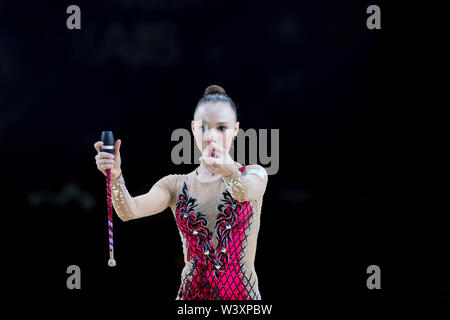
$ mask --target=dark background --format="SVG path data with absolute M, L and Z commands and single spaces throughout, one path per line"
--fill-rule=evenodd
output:
M 170 208 L 160 214 L 124 223 L 115 217 L 115 253 L 118 267 L 108 268 L 105 180 L 95 164 L 93 144 L 98 141 L 102 130 L 112 130 L 121 141 L 122 169 L 131 195 L 145 194 L 158 179 L 170 173 L 189 173 L 196 165 L 173 165 L 169 154 L 176 143 L 169 139 L 176 128 L 189 128 L 195 106 L 209 84 L 221 85 L 237 104 L 242 129 L 280 129 L 280 167 L 277 174 L 270 176 L 264 202 L 255 264 L 264 303 L 273 303 L 275 311 L 290 313 L 317 302 L 323 305 L 337 302 L 345 310 L 362 304 L 372 308 L 407 301 L 450 300 L 450 285 L 446 253 L 445 210 L 438 205 L 449 188 L 438 188 L 439 168 L 449 151 L 445 118 L 433 108 L 432 96 L 425 90 L 432 80 L 430 63 L 435 57 L 433 31 L 428 19 L 438 9 L 397 2 L 395 6 L 378 1 L 292 1 L 278 2 L 242 1 L 150 1 L 124 0 L 120 1 L 39 1 L 2 3 L 0 13 L 0 145 L 2 153 L 2 196 L 5 262 L 4 281 L 11 295 L 29 295 L 32 301 L 44 301 L 78 307 L 93 303 L 99 310 L 134 304 L 175 314 L 172 303 L 178 290 L 182 261 L 181 242 Z M 373 263 L 381 267 L 381 291 L 366 289 L 366 268 Z M 81 30 L 66 29 L 66 7 L 74 3 L 81 7 Z M 67 267 L 73 264 L 81 267 L 82 290 L 67 290 Z M 380 5 L 382 30 L 368 30 L 366 8 L 372 4 Z

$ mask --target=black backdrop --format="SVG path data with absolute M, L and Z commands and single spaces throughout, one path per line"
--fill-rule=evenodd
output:
M 0 87 L 2 165 L 5 262 L 4 281 L 10 294 L 29 295 L 31 301 L 48 301 L 38 305 L 51 308 L 56 303 L 78 308 L 87 305 L 113 310 L 131 303 L 176 315 L 172 301 L 178 290 L 182 256 L 181 243 L 170 208 L 158 215 L 124 223 L 115 218 L 115 250 L 118 267 L 108 268 L 105 187 L 104 176 L 96 170 L 93 145 L 103 130 L 112 130 L 121 141 L 122 167 L 131 195 L 145 194 L 157 179 L 170 173 L 189 173 L 195 165 L 173 165 L 169 154 L 176 143 L 169 139 L 176 128 L 189 128 L 194 108 L 207 85 L 220 84 L 237 103 L 242 129 L 280 129 L 280 165 L 278 173 L 270 176 L 264 200 L 256 263 L 264 303 L 272 303 L 276 313 L 299 311 L 315 302 L 325 305 L 336 302 L 348 310 L 362 304 L 372 308 L 401 301 L 447 299 L 450 291 L 445 259 L 444 209 L 432 206 L 447 192 L 423 181 L 434 174 L 448 150 L 444 118 L 432 110 L 430 96 L 424 89 L 430 81 L 429 53 L 434 44 L 427 15 L 439 9 L 398 2 L 397 7 L 378 1 L 292 1 L 282 2 L 234 1 L 121 1 L 43 1 L 2 3 L 0 14 Z M 366 289 L 366 268 L 373 263 L 381 267 L 381 291 Z M 74 3 L 81 7 L 81 30 L 66 29 L 66 7 Z M 82 273 L 82 290 L 67 290 L 67 266 L 78 265 Z M 368 30 L 366 8 L 372 4 L 380 5 L 382 30 Z

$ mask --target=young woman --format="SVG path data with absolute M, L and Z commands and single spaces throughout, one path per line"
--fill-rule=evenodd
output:
M 254 164 L 245 166 L 233 161 L 229 154 L 229 150 L 239 128 L 235 104 L 221 87 L 213 85 L 208 87 L 196 107 L 191 127 L 197 146 L 202 152 L 199 166 L 193 171 L 187 174 L 170 174 L 157 181 L 147 194 L 133 197 L 127 191 L 121 169 L 120 149 L 121 141 L 115 141 L 115 155 L 99 151 L 103 142 L 99 141 L 93 145 L 98 152 L 95 158 L 98 169 L 106 176 L 106 169 L 111 169 L 112 178 L 113 204 L 116 212 L 122 221 L 126 221 L 156 214 L 170 207 L 173 213 L 182 240 L 185 264 L 181 277 L 181 283 L 176 300 L 260 300 L 261 296 L 258 287 L 258 279 L 255 271 L 254 264 L 262 203 L 268 177 L 266 170 L 259 165 Z

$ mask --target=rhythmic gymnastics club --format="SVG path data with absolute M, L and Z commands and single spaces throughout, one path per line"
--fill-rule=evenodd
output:
M 108 262 L 108 266 L 112 267 L 116 266 L 116 262 L 114 258 L 113 233 L 113 220 L 112 213 L 111 180 L 111 169 L 106 169 L 106 182 L 107 196 L 108 218 L 109 244 L 109 250 L 110 258 Z M 101 148 L 101 151 L 113 154 L 113 156 L 115 152 L 114 147 L 114 139 L 112 131 L 102 131 L 101 140 L 103 144 Z

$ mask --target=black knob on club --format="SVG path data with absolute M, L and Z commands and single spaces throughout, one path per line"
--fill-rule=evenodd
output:
M 114 139 L 113 132 L 111 131 L 102 131 L 101 138 L 101 142 L 102 140 L 103 144 L 101 148 L 101 151 L 106 152 L 113 154 L 115 153 L 114 148 Z

